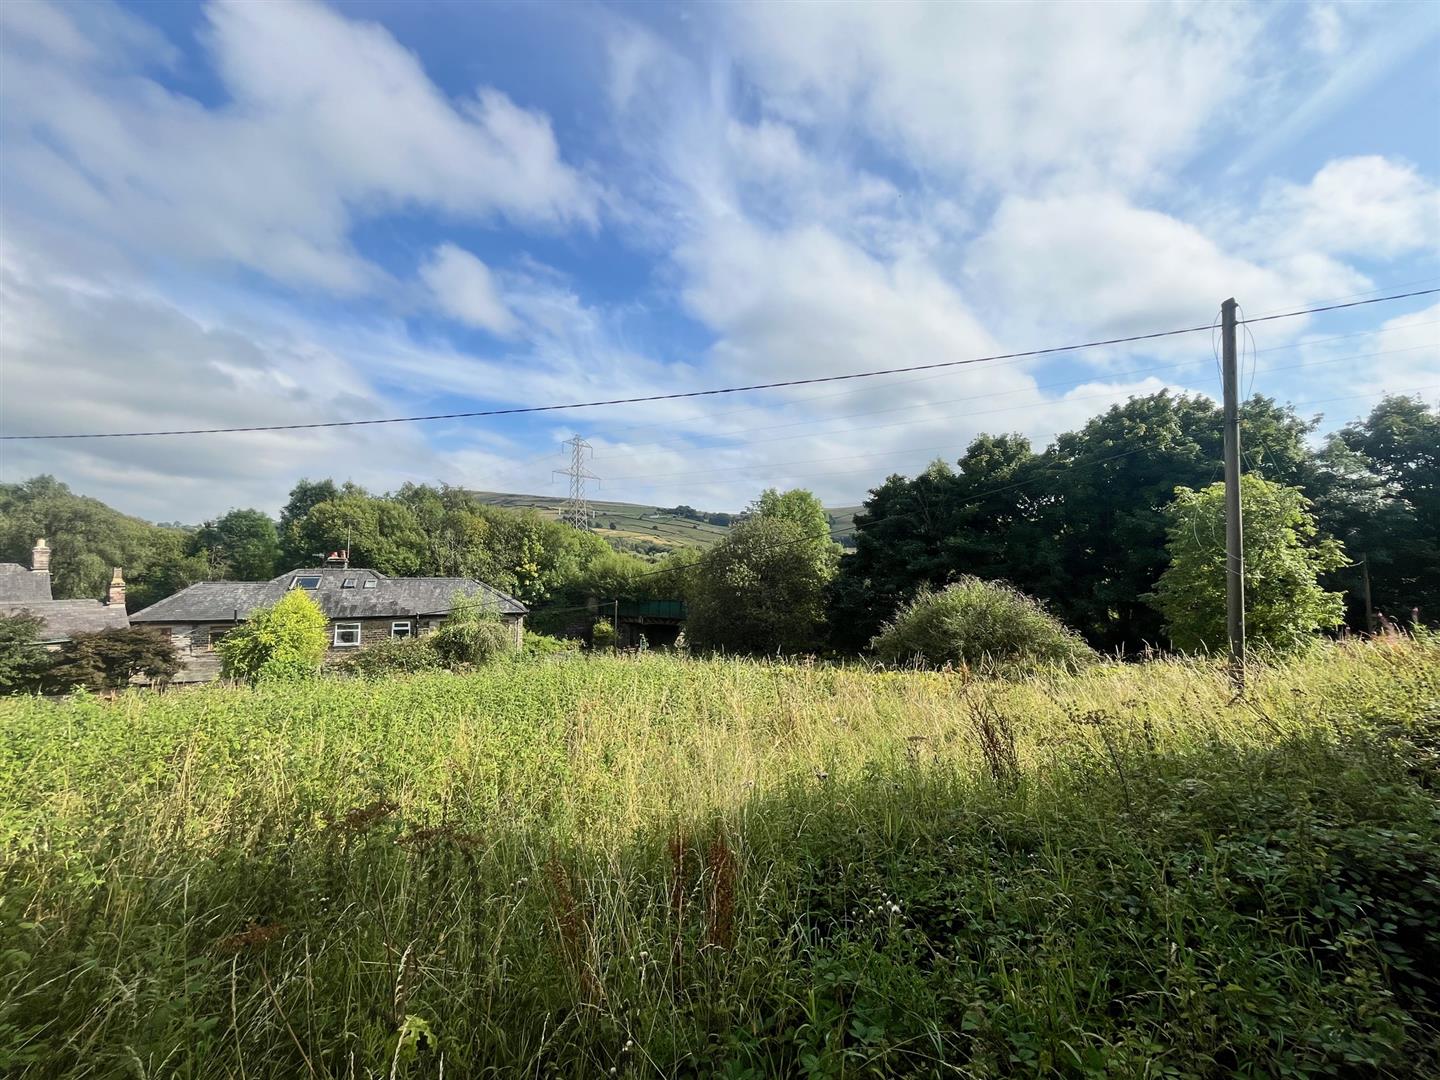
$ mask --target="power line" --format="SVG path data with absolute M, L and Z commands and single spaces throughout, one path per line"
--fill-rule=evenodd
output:
M 1038 349 L 829 376 L 822 376 L 710 389 L 551 405 L 518 407 L 372 419 L 214 428 L 172 429 L 129 432 L 56 433 L 0 436 L 1 441 L 30 441 L 93 438 L 124 438 L 325 429 L 528 414 L 724 395 L 796 386 L 847 381 L 916 371 L 931 370 L 1064 353 L 1087 349 L 1153 340 L 1211 330 L 1210 324 Z M 1436 288 L 1255 318 L 1252 322 L 1266 321 L 1439 293 Z
M 794 464 L 808 464 L 823 460 L 848 460 L 892 456 L 904 453 L 947 449 L 945 446 L 915 446 L 882 453 L 847 455 L 838 459 L 834 457 L 707 469 L 699 473 L 692 472 L 627 474 L 611 477 L 614 481 L 637 479 L 652 480 L 772 468 Z M 1050 407 L 1081 402 L 1112 400 L 1116 395 L 1112 392 L 1051 401 L 1042 401 L 964 413 L 963 419 Z M 846 435 L 909 426 L 914 422 L 907 420 L 897 422 L 783 436 L 767 439 L 748 440 L 745 447 L 795 439 L 816 439 L 834 435 Z M 1261 369 L 1266 373 L 1279 372 L 1356 360 L 1371 357 L 1429 349 L 1429 344 L 1373 353 L 1329 358 Z M 904 411 L 971 400 L 993 395 L 978 395 L 974 398 L 960 398 L 949 401 L 929 402 L 918 405 L 827 418 L 823 420 L 799 422 L 804 424 L 826 422 L 879 413 Z M 1209 363 L 1203 360 L 1168 366 L 1172 368 L 1191 367 Z M 731 437 L 747 433 L 741 430 L 708 437 Z M 709 446 L 698 449 L 724 450 L 737 448 Z M 667 445 L 667 441 L 641 445 L 656 446 Z M 1166 384 L 1161 392 L 1176 389 Z M 1295 405 L 1316 404 L 1320 402 L 1300 402 Z M 1256 369 L 1252 367 L 1252 387 Z M 1000 393 L 1016 393 L 1025 391 L 1006 391 Z M 762 431 L 770 428 L 758 428 L 750 430 Z M 1347 397 L 1327 400 L 1348 400 Z M 797 425 L 776 425 L 777 428 Z M 1120 376 L 1134 372 L 1119 372 Z M 1166 370 L 1164 367 L 1147 370 Z
M 1339 303 L 1282 313 L 1254 317 L 1241 321 L 1236 325 L 1243 325 L 1351 308 L 1378 303 L 1440 293 L 1440 287 L 1390 295 L 1345 303 Z
M 124 438 L 185 435 L 247 433 L 266 431 L 306 430 L 516 415 L 724 395 L 795 386 L 844 381 L 894 374 L 1032 357 L 1162 338 L 1197 332 L 1209 327 L 1191 327 L 1077 344 L 831 376 L 822 376 L 711 389 L 553 405 L 516 407 L 400 417 L 271 425 L 253 425 L 221 428 L 156 430 L 135 432 L 69 433 L 0 436 L 4 440 L 48 440 L 94 438 Z
M 824 417 L 678 438 L 639 443 L 642 448 L 682 444 L 697 449 L 728 449 L 728 447 L 700 445 L 696 440 L 729 439 L 753 433 L 830 423 L 860 417 L 933 408 L 938 406 L 1066 387 L 1076 388 L 1098 380 L 1094 374 L 1082 377 L 1014 389 Z M 1255 349 L 1250 349 L 1252 388 L 1255 371 L 1275 372 L 1435 348 L 1430 343 L 1403 348 L 1306 361 L 1296 364 L 1257 369 L 1254 365 Z M 761 439 L 747 440 L 747 445 L 876 430 L 909 424 L 909 420 L 892 424 L 871 425 Z M 966 416 L 989 415 L 1113 397 L 1113 392 L 1082 397 L 1029 403 L 970 413 Z M 1204 359 L 1178 363 L 1103 373 L 1106 379 L 1184 369 L 1208 364 Z M 618 476 L 611 480 L 644 478 L 635 476 Z M 625 447 L 625 443 L 613 443 L 613 447 Z
M 716 411 L 702 412 L 679 418 L 640 423 L 609 424 L 606 432 L 620 431 L 631 432 L 650 430 L 656 428 L 672 428 L 678 424 L 689 424 L 747 412 L 760 412 L 845 396 L 853 392 L 848 390 L 792 397 L 773 404 L 758 404 Z M 1253 351 L 1263 353 L 1309 348 L 1334 341 L 1395 332 L 1386 328 L 1373 328 L 1365 330 L 1302 340 Z M 943 372 L 876 384 L 871 389 L 901 388 L 950 377 L 954 372 Z M 994 392 L 957 400 L 968 400 L 1024 392 L 1028 389 L 1046 389 L 1088 381 L 1095 376 L 1088 376 L 1084 379 L 1071 380 L 1008 391 Z M 1103 376 L 1111 378 L 1127 374 L 1141 374 L 1187 366 L 1191 363 L 1157 366 L 1123 372 L 1105 372 Z M 767 430 L 771 427 L 792 426 L 823 422 L 822 418 L 814 420 L 798 421 L 792 424 L 762 425 L 747 430 Z M 1406 329 L 1440 325 L 1440 319 L 1407 324 Z M 1218 338 L 1212 342 L 1218 379 L 1219 374 Z M 689 439 L 645 443 L 650 446 L 682 442 L 689 444 Z M 715 437 L 708 435 L 696 435 L 697 439 Z M 846 414 L 846 416 L 870 415 L 870 413 Z M 1385 355 L 1383 352 L 1364 355 Z M 1218 330 L 1218 316 L 1214 329 Z M 737 432 L 722 433 L 728 436 Z M 846 417 L 833 417 L 829 419 L 841 419 Z
M 775 462 L 700 471 L 663 474 L 640 474 L 611 478 L 615 480 L 626 479 L 669 479 L 703 478 L 723 473 L 782 469 L 786 466 L 810 464 L 825 461 L 871 459 L 929 452 L 953 451 L 957 448 L 952 444 L 932 446 L 915 446 L 889 452 Z M 1357 400 L 1386 395 L 1415 393 L 1440 388 L 1440 384 L 1397 390 L 1387 390 L 1322 399 L 1283 403 L 1288 407 L 1297 409 L 1306 406 Z M 822 472 L 774 472 L 775 476 L 790 480 L 817 477 L 852 477 L 861 475 L 862 470 L 833 470 Z M 1266 369 L 1271 371 L 1308 366 L 1302 364 L 1289 366 L 1285 369 Z M 999 413 L 1013 409 L 992 410 Z M 972 413 L 967 415 L 985 415 L 982 413 Z M 1015 408 L 1033 408 L 1028 405 Z

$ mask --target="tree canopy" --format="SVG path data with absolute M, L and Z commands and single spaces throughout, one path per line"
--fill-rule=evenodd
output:
M 897 609 L 924 588 L 939 589 L 967 574 L 1008 581 L 1036 598 L 1098 648 L 1135 650 L 1164 639 L 1163 617 L 1147 600 L 1169 563 L 1167 510 L 1177 486 L 1200 490 L 1221 477 L 1222 411 L 1209 399 L 1162 392 L 1115 406 L 1037 454 L 1020 435 L 979 435 L 954 465 L 939 461 L 912 478 L 893 476 L 872 491 L 857 519 L 856 552 L 844 560 L 830 591 L 831 641 L 844 651 L 859 651 Z M 1387 398 L 1366 418 L 1339 431 L 1319 454 L 1308 443 L 1315 424 L 1258 395 L 1243 406 L 1247 472 L 1257 477 L 1296 488 L 1314 501 L 1320 532 L 1340 538 L 1352 554 L 1367 553 L 1377 603 L 1400 615 L 1416 605 L 1430 622 L 1440 618 L 1440 523 L 1435 519 L 1437 412 L 1414 399 Z M 1359 569 L 1345 566 L 1328 572 L 1324 583 L 1359 596 Z M 1352 605 L 1352 625 L 1364 625 L 1357 605 Z
M 812 493 L 798 489 L 783 493 L 768 489 L 754 502 L 744 518 L 726 537 L 704 553 L 689 573 L 687 637 L 694 648 L 760 654 L 789 654 L 815 649 L 823 639 L 825 589 L 835 573 L 841 548 L 830 539 L 826 512 Z
M 1317 631 L 1333 629 L 1344 620 L 1342 595 L 1323 589 L 1318 578 L 1348 562 L 1342 545 L 1332 538 L 1319 539 L 1308 501 L 1298 490 L 1246 474 L 1241 483 L 1246 637 L 1252 644 L 1290 650 L 1310 640 Z M 1223 651 L 1228 641 L 1227 612 L 1227 568 L 1224 484 L 1217 483 L 1199 491 L 1178 488 L 1175 501 L 1167 508 L 1170 562 L 1149 600 L 1162 615 L 1172 644 L 1181 651 Z

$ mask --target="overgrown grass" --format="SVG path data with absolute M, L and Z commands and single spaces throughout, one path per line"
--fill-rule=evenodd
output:
M 565 656 L 379 682 L 330 680 L 310 685 L 0 703 L 0 1070 L 18 1076 L 273 1077 L 604 1076 L 1433 1076 L 1440 1007 L 1440 646 L 1430 642 L 1338 647 L 1255 671 L 1248 700 L 1236 702 L 1217 666 L 1179 662 L 1113 665 L 1013 682 L 722 661 Z

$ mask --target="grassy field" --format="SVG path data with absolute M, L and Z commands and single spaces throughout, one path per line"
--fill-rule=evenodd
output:
M 99 699 L 0 701 L 0 1073 L 23 1077 L 989 1077 L 1434 1076 L 1440 1035 L 1440 646 L 1433 640 L 1397 645 L 1347 645 L 1255 670 L 1250 698 L 1238 703 L 1214 665 L 1162 661 L 1002 683 L 942 675 L 638 656 L 502 663 L 474 674 L 252 690 L 220 687 Z
M 630 503 L 592 500 L 590 504 L 595 513 L 596 530 L 602 535 L 619 537 L 639 543 L 650 543 L 662 548 L 707 547 L 727 535 L 730 528 L 667 514 L 661 508 Z M 515 509 L 534 509 L 553 517 L 558 515 L 565 502 L 564 498 L 476 491 L 474 495 L 490 504 Z M 831 509 L 832 527 L 837 533 L 852 528 L 854 515 L 862 508 L 854 506 Z

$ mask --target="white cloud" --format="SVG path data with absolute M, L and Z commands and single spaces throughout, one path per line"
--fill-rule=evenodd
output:
M 1201 5 L 1094 4 L 948 4 L 893 2 L 843 5 L 750 3 L 729 5 L 731 46 L 764 94 L 765 106 L 799 124 L 845 128 L 858 124 L 902 160 L 997 184 L 1034 182 L 1059 175 L 1106 177 L 1125 184 L 1150 179 L 1157 168 L 1190 151 L 1246 84 L 1257 54 L 1260 19 L 1255 9 Z
M 986 234 L 974 245 L 968 267 L 970 275 L 995 303 L 1018 318 L 1061 331 L 1082 328 L 1096 337 L 1121 336 L 1196 324 L 1218 309 L 1221 300 L 1234 295 L 1252 312 L 1301 305 L 1310 298 L 1357 291 L 1371 284 L 1359 273 L 1314 253 L 1292 257 L 1279 266 L 1265 265 L 1228 253 L 1197 227 L 1169 215 L 1138 207 L 1115 194 L 1086 195 L 1008 199 L 1000 206 Z
M 139 75 L 84 62 L 100 26 L 79 17 L 89 9 L 44 8 L 45 33 L 30 35 L 28 49 L 6 36 L 3 110 L 9 200 L 56 213 L 73 225 L 99 231 L 153 255 L 164 250 L 188 258 L 238 263 L 286 281 L 351 291 L 371 287 L 383 276 L 352 249 L 349 232 L 356 219 L 414 207 L 459 218 L 549 227 L 596 220 L 594 186 L 562 160 L 548 119 L 487 86 L 455 102 L 432 84 L 417 59 L 378 24 L 351 21 L 318 4 L 281 0 L 258 4 L 219 0 L 208 8 L 208 44 L 229 100 L 211 108 Z
M 447 243 L 435 248 L 420 269 L 421 279 L 430 290 L 438 307 L 448 315 L 470 325 L 504 336 L 511 336 L 517 329 L 517 321 L 501 297 L 489 268 L 475 256 L 453 244 Z
M 1440 191 L 1411 165 L 1374 155 L 1330 160 L 1306 185 L 1280 184 L 1271 192 L 1260 213 L 1264 242 L 1291 251 L 1298 250 L 1350 255 L 1379 260 L 1415 252 L 1433 252 L 1440 247 Z

